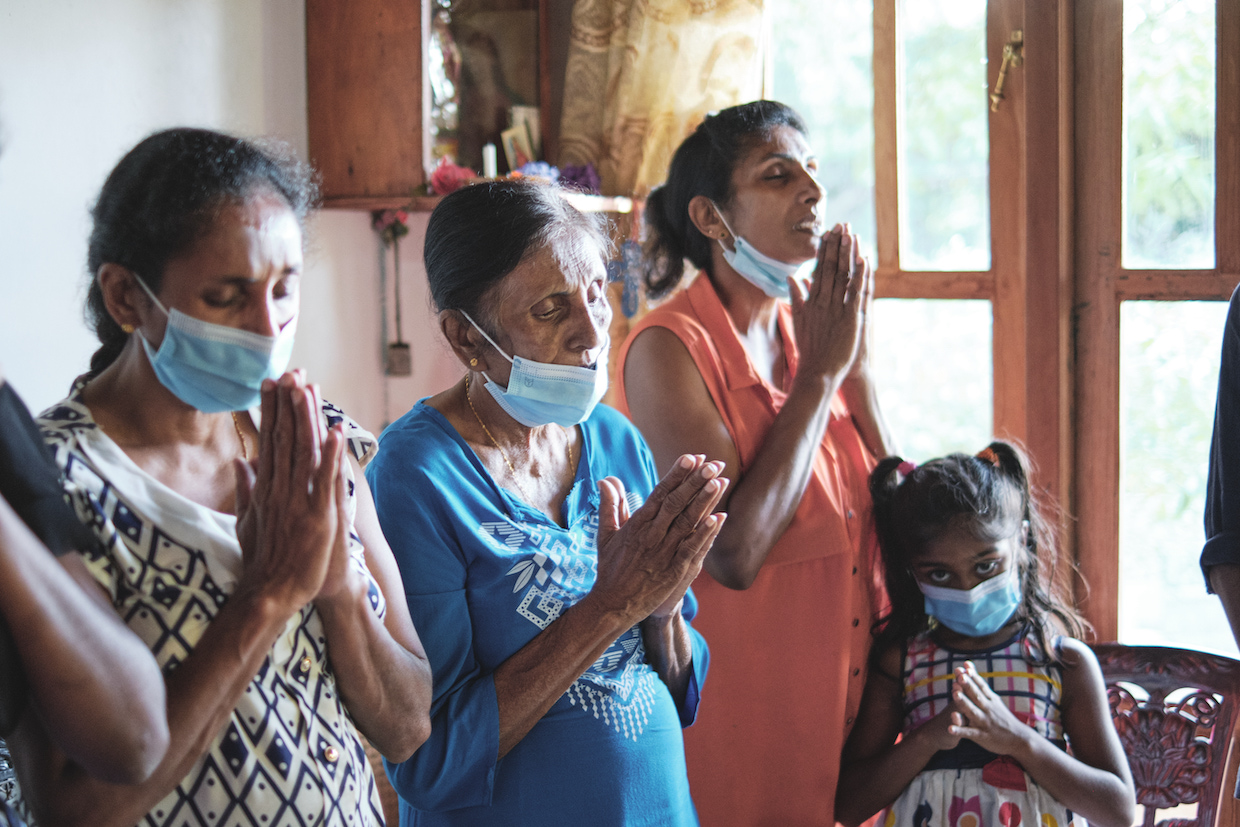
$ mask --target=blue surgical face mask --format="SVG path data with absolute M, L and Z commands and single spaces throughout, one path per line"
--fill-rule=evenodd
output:
M 770 257 L 760 252 L 749 242 L 731 230 L 719 209 L 715 206 L 716 212 L 734 239 L 734 251 L 727 248 L 722 239 L 718 240 L 725 260 L 734 270 L 770 297 L 786 300 L 791 296 L 787 280 L 790 276 L 796 280 L 809 280 L 818 260 L 812 258 L 800 264 L 790 264 Z
M 461 311 L 465 317 L 499 353 L 512 364 L 507 389 L 502 388 L 484 372 L 487 379 L 486 388 L 504 411 L 526 427 L 536 427 L 553 423 L 568 427 L 584 422 L 608 389 L 607 358 L 609 343 L 604 345 L 593 368 L 543 363 L 507 355 L 467 313 Z
M 157 350 L 139 333 L 147 357 L 159 381 L 183 402 L 205 413 L 245 410 L 257 406 L 261 399 L 261 386 L 264 379 L 276 379 L 284 373 L 290 361 L 296 327 L 296 317 L 286 323 L 276 337 L 266 336 L 193 318 L 175 309 L 167 310 L 139 276 L 137 282 L 168 318 L 163 339 Z
M 1013 567 L 967 590 L 953 589 L 935 586 L 918 581 L 918 585 L 924 596 L 925 611 L 953 631 L 969 637 L 983 637 L 997 632 L 1010 620 L 1020 606 L 1022 598 L 1017 568 Z

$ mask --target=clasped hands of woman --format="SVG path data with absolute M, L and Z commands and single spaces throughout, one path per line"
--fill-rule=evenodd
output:
M 850 226 L 837 224 L 820 242 L 816 266 L 808 283 L 789 278 L 791 309 L 800 362 L 794 382 L 827 382 L 829 387 L 819 391 L 828 401 L 835 389 L 842 389 L 845 379 L 869 380 L 869 345 L 872 337 L 869 313 L 874 291 L 873 273 L 869 263 L 860 253 L 857 238 Z
M 355 590 L 366 587 L 348 564 L 348 520 L 345 514 L 345 440 L 340 426 L 326 427 L 320 412 L 322 403 L 317 386 L 306 386 L 304 371 L 298 370 L 284 374 L 278 381 L 267 380 L 263 386 L 257 457 L 251 460 L 235 459 L 237 532 L 245 566 L 238 589 L 258 589 L 290 613 L 313 601 L 324 612 L 335 601 L 356 597 Z
M 599 488 L 602 501 L 600 511 L 598 576 L 588 600 L 596 600 L 625 627 L 639 621 L 661 622 L 678 615 L 684 594 L 701 569 L 702 563 L 727 515 L 713 512 L 730 481 L 719 476 L 723 466 L 719 461 L 708 461 L 701 455 L 683 455 L 635 514 L 630 515 L 622 481 L 612 476 L 600 481 Z

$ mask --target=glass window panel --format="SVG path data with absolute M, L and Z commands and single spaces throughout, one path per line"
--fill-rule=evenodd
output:
M 988 101 L 986 62 L 986 0 L 904 0 L 899 7 L 903 77 L 900 92 L 901 119 L 899 140 L 901 196 L 900 253 L 903 270 L 986 270 L 990 269 Z
M 1214 0 L 1125 0 L 1124 7 L 1124 203 L 1123 266 L 1133 269 L 1158 268 L 1211 268 L 1215 266 L 1214 246 L 1215 17 Z
M 873 43 L 873 0 L 771 0 L 767 6 L 773 34 L 771 97 L 795 108 L 807 122 L 810 142 L 819 159 L 819 178 L 828 193 L 825 214 L 828 226 L 848 222 L 859 235 L 863 250 L 873 261 L 876 232 L 874 180 L 873 85 L 872 61 Z
M 1226 302 L 1126 302 L 1121 304 L 1120 326 L 1121 367 L 1121 449 L 1119 638 L 1129 644 L 1166 645 L 1208 650 L 1236 656 L 1237 648 L 1218 599 L 1206 593 L 1197 560 L 1204 540 L 1203 510 L 1222 333 L 1227 307 Z
M 957 451 L 975 453 L 991 440 L 993 403 L 991 346 L 992 340 L 992 315 L 989 301 L 974 300 L 879 299 L 874 306 L 875 340 L 874 367 L 882 409 L 903 456 L 918 462 Z

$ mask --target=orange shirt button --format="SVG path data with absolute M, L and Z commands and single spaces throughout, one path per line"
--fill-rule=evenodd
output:
M 851 725 L 855 721 L 855 717 L 853 716 L 849 716 L 846 720 L 846 724 Z
M 324 752 L 324 759 L 330 763 L 334 763 L 338 761 L 339 757 L 339 751 L 333 747 L 328 747 Z
M 858 573 L 858 567 L 854 566 L 852 568 L 852 574 L 855 575 Z
M 860 672 L 860 668 L 854 668 L 852 672 L 853 676 L 858 676 Z
M 846 514 L 847 518 L 847 519 L 852 520 L 855 516 L 855 512 L 851 509 L 849 509 Z
M 859 626 L 859 622 L 860 622 L 858 618 L 854 618 L 852 621 L 852 626 L 855 627 Z

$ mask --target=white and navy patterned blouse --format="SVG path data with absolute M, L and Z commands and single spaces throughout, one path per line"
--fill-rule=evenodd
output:
M 141 824 L 150 827 L 321 825 L 328 827 L 365 827 L 384 824 L 373 773 L 352 721 L 341 700 L 328 661 L 328 646 L 319 613 L 309 604 L 290 619 L 224 727 L 182 782 L 149 812 Z M 95 424 L 76 387 L 70 397 L 44 412 L 38 421 L 65 475 L 67 491 L 79 517 L 98 535 L 103 548 L 86 562 L 124 620 L 149 646 L 166 675 L 187 657 L 235 588 L 243 567 L 235 530 L 236 518 L 193 503 L 144 472 Z M 349 450 L 364 464 L 376 448 L 375 438 L 330 404 L 322 407 L 329 423 L 343 422 Z M 354 565 L 369 578 L 371 607 L 381 618 L 387 608 L 382 594 L 365 566 L 362 545 L 351 530 L 350 550 Z M 356 509 L 350 476 L 348 512 L 351 521 Z

